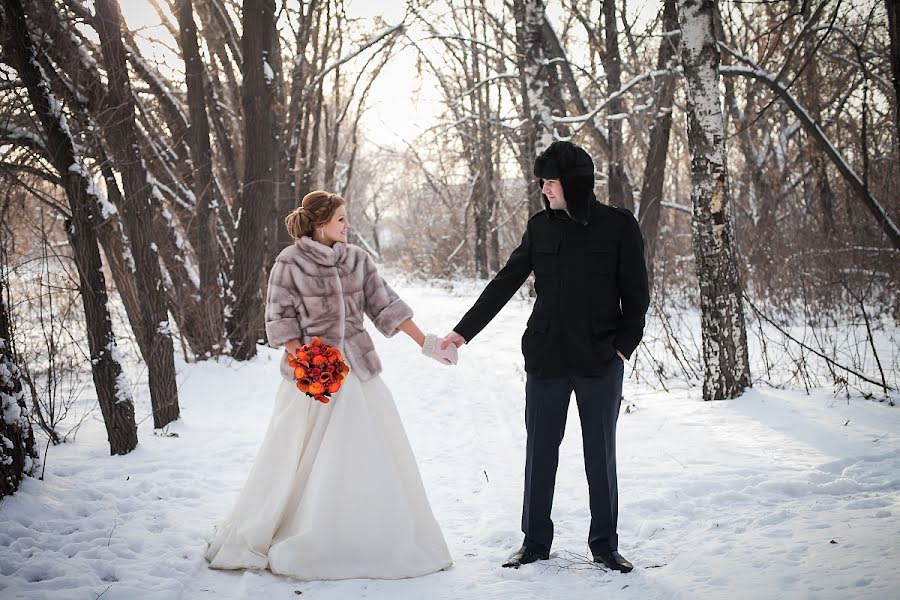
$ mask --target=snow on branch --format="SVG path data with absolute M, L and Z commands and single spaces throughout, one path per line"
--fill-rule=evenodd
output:
M 401 31 L 406 27 L 405 22 L 400 24 L 390 27 L 374 35 L 366 41 L 361 44 L 358 48 L 349 54 L 328 64 L 316 76 L 310 83 L 307 89 L 313 90 L 321 80 L 330 72 L 336 68 L 348 62 L 368 49 L 394 33 Z
M 819 143 L 825 154 L 829 157 L 850 187 L 874 216 L 894 246 L 900 249 L 900 230 L 880 201 L 876 198 L 834 145 L 816 121 L 783 84 L 778 81 L 773 75 L 762 69 L 749 58 L 720 43 L 719 47 L 727 51 L 748 66 L 720 66 L 719 73 L 723 76 L 740 76 L 759 81 L 774 91 L 795 115 L 808 135 Z M 641 82 L 654 77 L 683 74 L 681 67 L 669 70 L 657 70 L 637 75 L 604 101 L 586 114 L 570 117 L 553 117 L 553 121 L 557 123 L 575 124 L 585 122 L 592 119 L 611 102 Z
M 509 60 L 515 62 L 515 57 L 510 55 L 498 47 L 490 44 L 484 41 L 460 35 L 434 35 L 424 38 L 422 41 L 432 39 L 449 40 L 465 42 L 475 44 L 497 53 Z
M 761 82 L 778 95 L 799 120 L 807 134 L 818 142 L 824 152 L 832 161 L 850 187 L 863 202 L 879 223 L 895 247 L 900 248 L 900 230 L 890 217 L 885 208 L 873 195 L 866 185 L 823 131 L 821 127 L 789 91 L 768 72 L 755 65 L 746 67 L 738 66 L 720 66 L 720 74 L 728 76 L 741 76 Z M 746 62 L 750 61 L 745 57 L 739 57 Z
M 832 30 L 838 33 L 849 43 L 860 58 L 860 62 L 856 62 L 846 57 L 841 57 L 842 61 L 859 68 L 864 71 L 867 75 L 877 81 L 889 96 L 895 96 L 895 92 L 892 83 L 882 76 L 874 72 L 866 66 L 862 60 L 862 44 L 849 32 L 841 24 L 833 24 L 831 25 L 820 25 L 812 29 L 816 31 L 824 29 L 828 30 Z
M 614 93 L 609 95 L 604 101 L 592 110 L 585 114 L 571 117 L 553 117 L 553 121 L 557 123 L 574 124 L 585 122 L 592 119 L 610 103 L 618 99 L 633 87 L 646 80 L 664 76 L 669 76 L 682 73 L 682 69 L 680 67 L 673 69 L 653 70 L 636 76 L 629 81 Z
M 0 123 L 0 146 L 9 145 L 13 145 L 28 148 L 36 151 L 43 156 L 47 156 L 45 141 L 42 136 L 31 131 L 21 128 L 9 123 Z
M 518 74 L 514 73 L 500 73 L 483 79 L 477 82 L 471 87 L 461 93 L 450 101 L 454 103 L 461 100 L 470 94 L 473 93 L 483 86 L 498 80 L 509 79 L 518 79 Z
M 157 73 L 128 43 L 122 40 L 129 59 L 132 64 L 143 78 L 162 96 L 163 96 L 170 107 L 178 116 L 182 124 L 187 124 L 189 121 L 183 109 L 181 101 L 174 95 L 169 85 L 160 78 Z

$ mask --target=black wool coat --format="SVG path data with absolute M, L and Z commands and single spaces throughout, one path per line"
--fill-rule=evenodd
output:
M 522 340 L 526 373 L 547 377 L 600 375 L 610 360 L 617 360 L 616 349 L 629 358 L 642 338 L 649 301 L 648 280 L 641 233 L 637 222 L 629 211 L 591 201 L 587 225 L 573 221 L 562 211 L 545 210 L 530 219 L 519 246 L 454 329 L 469 342 L 485 327 L 533 272 L 537 297 Z

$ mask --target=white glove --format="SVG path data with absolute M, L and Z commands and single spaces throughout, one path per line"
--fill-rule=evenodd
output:
M 458 356 L 456 345 L 451 344 L 445 349 L 440 348 L 443 340 L 434 334 L 427 334 L 422 347 L 422 353 L 445 365 L 453 365 L 457 364 Z

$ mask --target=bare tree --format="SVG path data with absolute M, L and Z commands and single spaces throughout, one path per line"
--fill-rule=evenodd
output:
M 749 361 L 742 298 L 729 211 L 729 195 L 725 155 L 725 126 L 720 104 L 718 67 L 720 61 L 713 26 L 715 0 L 679 0 L 678 12 L 682 35 L 682 57 L 688 100 L 688 126 L 692 165 L 693 241 L 695 262 L 700 292 L 704 371 L 703 396 L 705 400 L 717 400 L 738 397 L 750 384 Z
M 895 0 L 885 0 L 888 18 L 888 26 L 890 41 L 890 56 L 894 93 L 895 136 L 898 146 L 898 151 L 900 151 L 900 8 Z
M 78 273 L 87 329 L 93 378 L 109 439 L 111 454 L 127 454 L 137 445 L 137 434 L 132 397 L 123 375 L 122 367 L 111 325 L 106 288 L 95 231 L 96 223 L 115 209 L 99 197 L 96 188 L 75 148 L 70 131 L 32 41 L 21 0 L 3 0 L 4 23 L 3 31 L 34 110 L 44 130 L 49 154 L 69 200 L 70 214 L 66 229 Z
M 245 178 L 238 200 L 239 220 L 237 234 L 237 248 L 233 265 L 234 299 L 227 323 L 229 339 L 232 345 L 232 355 L 241 361 L 255 356 L 257 342 L 262 331 L 262 277 L 265 273 L 265 216 L 269 213 L 268 204 L 275 201 L 274 167 L 278 156 L 274 134 L 274 72 L 272 66 L 276 32 L 273 0 L 243 0 L 243 34 L 241 40 L 243 61 L 241 94 L 244 120 Z
M 614 98 L 608 105 L 607 127 L 609 132 L 610 150 L 608 156 L 608 196 L 610 204 L 634 210 L 633 194 L 630 188 L 628 188 L 623 166 L 624 156 L 622 126 L 624 103 L 618 93 L 621 87 L 621 74 L 622 70 L 618 34 L 616 0 L 603 0 L 603 8 L 605 39 L 605 50 L 601 56 L 607 81 L 607 89 L 609 96 Z
M 661 209 L 670 136 L 676 79 L 673 75 L 661 75 L 656 83 L 656 89 L 653 97 L 654 117 L 649 134 L 649 145 L 643 178 L 640 200 L 640 225 L 645 244 L 645 255 L 647 263 L 650 285 L 654 286 L 654 266 L 659 236 Z M 656 68 L 657 72 L 672 68 L 672 63 L 677 57 L 679 35 L 677 13 L 674 0 L 664 0 L 662 33 L 657 58 Z
M 204 335 L 203 344 L 207 356 L 219 353 L 224 331 L 222 287 L 219 282 L 219 250 L 216 238 L 217 222 L 215 209 L 216 199 L 213 186 L 212 155 L 208 114 L 206 109 L 205 68 L 201 59 L 193 13 L 192 0 L 177 0 L 178 23 L 181 34 L 181 46 L 186 68 L 185 76 L 190 114 L 190 125 L 189 138 L 193 161 L 196 203 L 196 240 L 195 249 L 199 264 L 200 287 L 199 292 L 204 301 L 196 305 L 204 309 L 198 316 L 202 323 L 200 331 Z
M 95 23 L 107 69 L 107 91 L 105 111 L 101 114 L 106 136 L 121 173 L 124 190 L 123 202 L 119 208 L 133 255 L 137 284 L 144 302 L 142 330 L 135 333 L 147 366 L 154 423 L 154 427 L 161 428 L 179 417 L 179 409 L 173 345 L 166 301 L 160 270 L 159 259 L 148 224 L 153 222 L 147 173 L 139 151 L 140 143 L 134 122 L 134 104 L 121 34 L 121 18 L 116 0 L 96 0 Z

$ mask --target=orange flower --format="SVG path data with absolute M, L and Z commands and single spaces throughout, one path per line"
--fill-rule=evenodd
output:
M 339 391 L 350 369 L 343 361 L 343 356 L 339 349 L 328 344 L 322 339 L 318 337 L 314 337 L 311 342 L 302 345 L 288 360 L 289 364 L 293 370 L 298 390 L 319 402 L 328 403 L 330 395 Z

